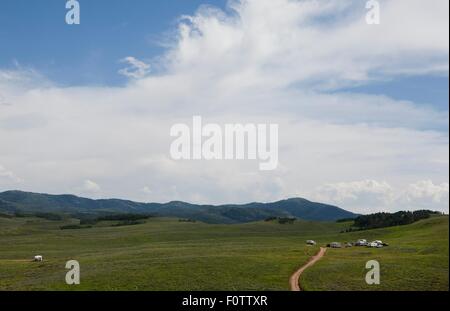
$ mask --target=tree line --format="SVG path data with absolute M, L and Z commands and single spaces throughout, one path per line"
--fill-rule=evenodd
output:
M 442 213 L 434 211 L 428 210 L 419 210 L 417 211 L 401 211 L 394 213 L 389 213 L 383 212 L 367 215 L 362 215 L 355 218 L 353 226 L 361 230 L 380 228 L 410 224 L 420 220 L 428 218 L 434 215 L 438 215 Z

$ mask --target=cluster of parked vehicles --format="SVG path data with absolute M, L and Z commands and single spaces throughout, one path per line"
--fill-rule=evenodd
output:
M 365 239 L 360 239 L 355 242 L 346 242 L 343 244 L 339 242 L 334 242 L 327 244 L 327 247 L 332 248 L 338 248 L 358 246 L 362 246 L 374 248 L 380 248 L 390 245 L 387 243 L 383 242 L 379 240 L 374 240 L 376 241 L 369 242 Z M 313 240 L 308 240 L 305 242 L 309 245 L 316 245 L 316 242 Z
M 370 242 L 364 239 L 361 239 L 354 243 L 354 246 L 363 246 L 375 248 L 381 248 L 387 246 L 389 246 L 389 244 L 381 241 L 382 240 L 377 240 Z

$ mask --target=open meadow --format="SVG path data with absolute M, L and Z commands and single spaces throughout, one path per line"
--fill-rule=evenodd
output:
M 378 239 L 389 242 L 391 246 L 380 249 L 369 249 L 361 246 L 343 249 L 329 249 L 323 259 L 306 271 L 302 278 L 302 286 L 307 290 L 448 290 L 448 216 L 442 216 L 420 221 L 411 225 L 349 233 L 340 233 L 349 224 L 332 222 L 318 222 L 297 220 L 292 224 L 281 224 L 275 221 L 230 225 L 215 225 L 198 222 L 181 222 L 177 219 L 165 218 L 149 218 L 142 224 L 127 226 L 113 226 L 107 222 L 101 222 L 91 228 L 67 230 L 61 230 L 60 226 L 75 223 L 74 219 L 54 221 L 31 217 L 0 218 L 0 290 L 289 290 L 289 276 L 316 253 L 321 245 L 334 241 L 353 241 L 359 238 Z M 65 285 L 65 262 L 72 259 L 79 261 L 81 268 L 81 284 L 76 286 Z M 381 284 L 369 286 L 365 282 L 365 262 L 373 258 L 381 263 Z M 311 247 L 305 244 L 306 239 L 315 239 L 319 245 Z M 32 257 L 39 254 L 44 256 L 44 262 L 32 262 Z

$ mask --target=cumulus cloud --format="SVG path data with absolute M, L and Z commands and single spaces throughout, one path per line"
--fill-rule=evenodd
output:
M 428 209 L 449 213 L 449 184 L 446 182 L 439 184 L 435 184 L 429 180 L 418 181 L 409 185 L 405 188 L 399 187 L 394 187 L 385 181 L 367 180 L 360 180 L 362 181 L 344 182 L 324 185 L 318 188 L 313 195 L 316 199 L 333 203 L 344 206 L 348 206 L 360 213 L 369 213 L 377 211 L 386 211 L 405 210 Z
M 11 171 L 7 170 L 6 168 L 1 165 L 0 166 L 0 181 L 5 181 L 14 183 L 18 183 L 22 181 L 22 179 L 17 176 Z
M 365 21 L 365 3 L 357 0 L 342 1 L 310 1 L 263 0 L 259 1 L 235 1 L 230 5 L 235 14 L 229 16 L 217 9 L 206 8 L 187 18 L 179 25 L 179 38 L 174 49 L 167 53 L 172 70 L 189 72 L 194 69 L 206 77 L 221 75 L 221 83 L 226 87 L 267 84 L 273 87 L 302 83 L 309 87 L 334 88 L 344 85 L 364 82 L 384 74 L 425 71 L 448 72 L 448 2 L 441 0 L 424 1 L 418 0 L 381 1 L 382 23 L 378 25 L 367 25 Z
M 201 203 L 221 203 L 275 200 L 293 196 L 304 196 L 358 211 L 392 210 L 425 206 L 417 202 L 433 202 L 438 210 L 448 209 L 445 193 L 449 170 L 448 112 L 410 102 L 395 100 L 382 95 L 342 93 L 338 87 L 371 82 L 375 79 L 425 71 L 429 74 L 441 74 L 448 71 L 448 9 L 448 0 L 420 1 L 416 0 L 382 1 L 382 24 L 378 27 L 365 24 L 365 7 L 360 1 L 338 1 L 246 0 L 231 2 L 231 14 L 209 7 L 200 9 L 196 14 L 182 18 L 168 50 L 153 65 L 163 69 L 156 75 L 149 74 L 150 65 L 131 57 L 124 59 L 129 66 L 121 73 L 134 78 L 124 87 L 97 87 L 87 86 L 62 88 L 50 83 L 42 84 L 30 75 L 0 70 L 0 91 L 11 105 L 0 105 L 0 162 L 26 180 L 25 188 L 54 193 L 75 192 L 79 194 L 100 193 L 105 196 L 151 201 L 183 200 Z M 191 123 L 193 115 L 201 115 L 206 123 L 279 123 L 279 165 L 276 171 L 259 172 L 257 161 L 175 161 L 170 158 L 170 127 L 176 123 Z M 80 188 L 80 181 L 89 177 L 101 182 L 101 188 L 92 180 Z M 3 187 L 14 187 L 13 181 L 4 182 Z
M 85 180 L 82 187 L 82 191 L 92 194 L 95 194 L 100 192 L 101 191 L 101 187 L 95 182 L 91 180 Z
M 125 68 L 119 70 L 118 73 L 125 76 L 129 78 L 134 78 L 136 79 L 145 77 L 150 71 L 150 65 L 147 64 L 142 61 L 139 60 L 134 57 L 129 56 L 121 60 L 122 63 L 127 63 L 129 66 Z
M 347 205 L 355 205 L 360 204 L 362 209 L 366 206 L 370 208 L 374 207 L 379 208 L 385 205 L 392 200 L 391 196 L 393 192 L 393 188 L 386 182 L 380 182 L 373 180 L 361 180 L 363 181 L 345 182 L 330 184 L 319 187 L 317 191 L 317 198 L 321 201 L 333 202 L 338 204 Z
M 406 204 L 410 204 L 426 208 L 428 206 L 442 205 L 447 207 L 446 211 L 448 212 L 449 202 L 449 184 L 448 182 L 435 185 L 431 180 L 425 180 L 409 185 L 406 191 L 402 194 L 401 198 Z

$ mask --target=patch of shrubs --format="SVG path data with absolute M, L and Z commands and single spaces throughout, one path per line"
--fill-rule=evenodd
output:
M 87 226 L 72 224 L 74 225 L 68 225 L 60 226 L 60 229 L 63 230 L 68 230 L 79 229 L 83 229 L 92 228 L 92 226 Z
M 96 218 L 98 222 L 99 221 L 108 221 L 123 220 L 132 221 L 148 219 L 149 218 L 154 217 L 153 215 L 145 214 L 110 214 L 112 215 L 107 215 Z
M 340 223 L 353 221 L 356 219 L 354 218 L 342 218 L 344 219 L 339 219 L 335 222 Z
M 112 227 L 129 226 L 134 225 L 138 225 L 143 223 L 142 221 L 132 220 L 124 220 L 117 223 L 111 225 Z
M 96 218 L 81 218 L 80 221 L 80 225 L 94 225 L 98 222 Z
M 59 221 L 64 219 L 65 218 L 61 215 L 52 213 L 35 213 L 34 216 L 36 217 L 45 219 L 55 221 Z
M 177 221 L 182 222 L 187 222 L 194 223 L 197 221 L 193 219 L 180 219 Z
M 348 228 L 344 230 L 340 231 L 340 233 L 345 233 L 354 232 L 366 230 L 368 229 L 360 228 L 351 227 L 349 228 Z
M 9 214 L 1 213 L 0 214 L 0 218 L 13 218 L 14 216 Z
M 87 216 L 80 215 L 79 217 L 81 226 L 82 225 L 94 225 L 102 221 L 110 221 L 131 222 L 140 220 L 144 220 L 149 218 L 154 217 L 154 215 L 146 214 L 106 214 L 108 215 L 97 216 L 93 217 L 92 215 L 85 215 Z
M 18 212 L 15 212 L 14 216 L 20 218 L 29 217 L 33 216 L 31 214 L 27 214 L 22 212 L 16 211 Z
M 279 225 L 280 224 L 293 224 L 296 220 L 296 218 L 290 217 L 282 217 L 278 218 Z
M 274 221 L 278 219 L 277 217 L 271 216 L 273 217 L 269 217 L 264 220 L 267 222 Z
M 278 221 L 279 224 L 293 224 L 296 220 L 296 218 L 294 217 L 276 217 L 272 216 L 267 218 L 263 221 L 269 222 L 274 221 Z

